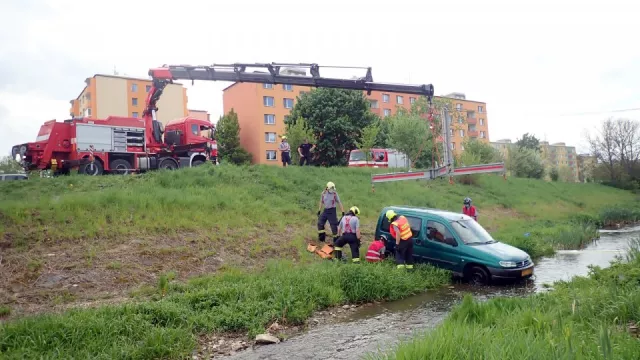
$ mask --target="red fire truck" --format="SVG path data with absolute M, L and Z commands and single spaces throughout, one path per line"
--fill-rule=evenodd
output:
M 203 66 L 167 65 L 149 70 L 153 83 L 148 95 L 142 119 L 111 116 L 104 119 L 83 118 L 60 121 L 52 120 L 43 124 L 35 142 L 17 145 L 12 148 L 12 157 L 19 157 L 25 170 L 51 170 L 55 174 L 67 173 L 76 169 L 80 174 L 97 175 L 105 173 L 123 173 L 194 166 L 210 161 L 217 163 L 218 156 L 214 125 L 209 122 L 189 117 L 173 120 L 165 127 L 156 119 L 157 103 L 165 87 L 175 80 L 207 80 L 309 86 L 358 90 L 396 92 L 426 96 L 430 101 L 435 91 L 432 85 L 413 85 L 373 83 L 371 68 L 367 68 L 366 76 L 358 79 L 340 79 L 320 76 L 320 66 L 316 64 L 237 64 Z M 306 71 L 280 71 L 289 68 L 300 69 L 307 68 L 312 76 L 307 76 Z M 260 68 L 261 71 L 248 72 L 247 68 Z

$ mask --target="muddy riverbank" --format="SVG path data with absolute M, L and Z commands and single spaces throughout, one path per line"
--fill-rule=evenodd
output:
M 429 292 L 398 301 L 371 305 L 344 312 L 335 316 L 328 315 L 333 320 L 312 327 L 309 331 L 295 335 L 283 342 L 273 345 L 255 346 L 223 358 L 228 359 L 356 359 L 369 352 L 391 348 L 398 342 L 419 332 L 427 331 L 440 323 L 446 316 L 451 308 L 461 300 L 465 293 L 470 293 L 480 300 L 498 296 L 524 296 L 537 292 L 546 291 L 551 283 L 560 280 L 569 280 L 574 276 L 584 276 L 588 274 L 590 265 L 605 267 L 617 256 L 624 254 L 630 240 L 640 235 L 640 225 L 614 230 L 601 230 L 601 238 L 582 250 L 560 251 L 552 257 L 544 258 L 536 260 L 535 277 L 526 283 L 484 287 L 475 287 L 464 284 L 456 284 L 440 290 Z

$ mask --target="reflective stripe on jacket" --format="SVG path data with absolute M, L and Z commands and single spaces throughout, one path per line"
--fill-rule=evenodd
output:
M 397 220 L 390 224 L 390 231 L 391 235 L 395 240 L 396 234 L 394 227 L 394 225 L 399 228 L 400 234 L 400 240 L 409 240 L 412 236 L 412 232 L 408 220 L 403 216 L 399 216 Z
M 369 262 L 378 262 L 382 260 L 382 252 L 385 247 L 385 246 L 384 242 L 380 241 L 374 241 L 369 247 L 367 252 L 366 255 L 366 260 Z

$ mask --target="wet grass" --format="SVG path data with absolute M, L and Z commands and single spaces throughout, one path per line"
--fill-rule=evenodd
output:
M 637 359 L 640 352 L 640 338 L 630 330 L 640 322 L 640 238 L 634 242 L 624 261 L 616 261 L 611 267 L 603 269 L 594 266 L 588 277 L 576 277 L 571 281 L 555 283 L 553 291 L 524 298 L 498 298 L 483 302 L 476 302 L 469 295 L 451 313 L 441 326 L 430 332 L 417 336 L 413 340 L 401 343 L 397 348 L 388 353 L 368 354 L 370 359 L 571 359 Z
M 231 243 L 241 243 L 248 238 L 263 238 L 269 234 L 289 240 L 294 236 L 303 247 L 302 238 L 315 238 L 316 209 L 320 193 L 327 181 L 333 181 L 346 207 L 357 205 L 361 209 L 364 232 L 372 235 L 375 221 L 382 207 L 393 204 L 429 207 L 460 211 L 463 197 L 470 196 L 479 210 L 481 224 L 494 233 L 499 240 L 522 247 L 535 256 L 549 253 L 554 248 L 580 247 L 590 229 L 570 231 L 563 224 L 569 225 L 571 216 L 602 219 L 603 223 L 638 218 L 637 199 L 630 192 L 594 184 L 572 184 L 513 178 L 490 175 L 478 176 L 473 185 L 449 184 L 447 179 L 431 181 L 412 181 L 378 184 L 372 193 L 370 179 L 372 173 L 385 170 L 342 168 L 338 169 L 258 166 L 247 167 L 225 166 L 204 166 L 199 168 L 168 172 L 156 172 L 133 176 L 106 176 L 93 178 L 73 176 L 50 179 L 33 178 L 25 182 L 0 184 L 0 238 L 10 239 L 12 246 L 28 245 L 38 242 L 109 238 L 116 239 L 145 235 L 171 236 L 186 232 Z M 262 244 L 254 244 L 253 253 L 262 252 Z M 616 209 L 603 210 L 615 205 Z
M 197 334 L 215 332 L 248 332 L 250 336 L 263 332 L 265 327 L 274 321 L 291 325 L 303 323 L 315 311 L 340 304 L 398 299 L 444 285 L 449 281 L 449 275 L 444 271 L 428 266 L 417 266 L 414 272 L 400 272 L 391 263 L 354 265 L 324 262 L 302 267 L 289 262 L 273 261 L 262 272 L 252 273 L 231 269 L 216 275 L 193 279 L 185 284 L 172 283 L 169 276 L 162 276 L 153 300 L 142 303 L 69 311 L 63 314 L 30 317 L 0 325 L 0 358 L 7 359 L 42 358 L 83 358 L 100 359 L 129 358 L 133 359 L 176 358 L 188 356 L 195 347 Z

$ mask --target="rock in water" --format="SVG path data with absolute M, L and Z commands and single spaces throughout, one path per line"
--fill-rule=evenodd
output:
M 267 334 L 259 334 L 261 335 L 257 335 L 255 339 L 256 343 L 263 344 L 275 344 L 280 342 L 280 341 L 277 337 Z

